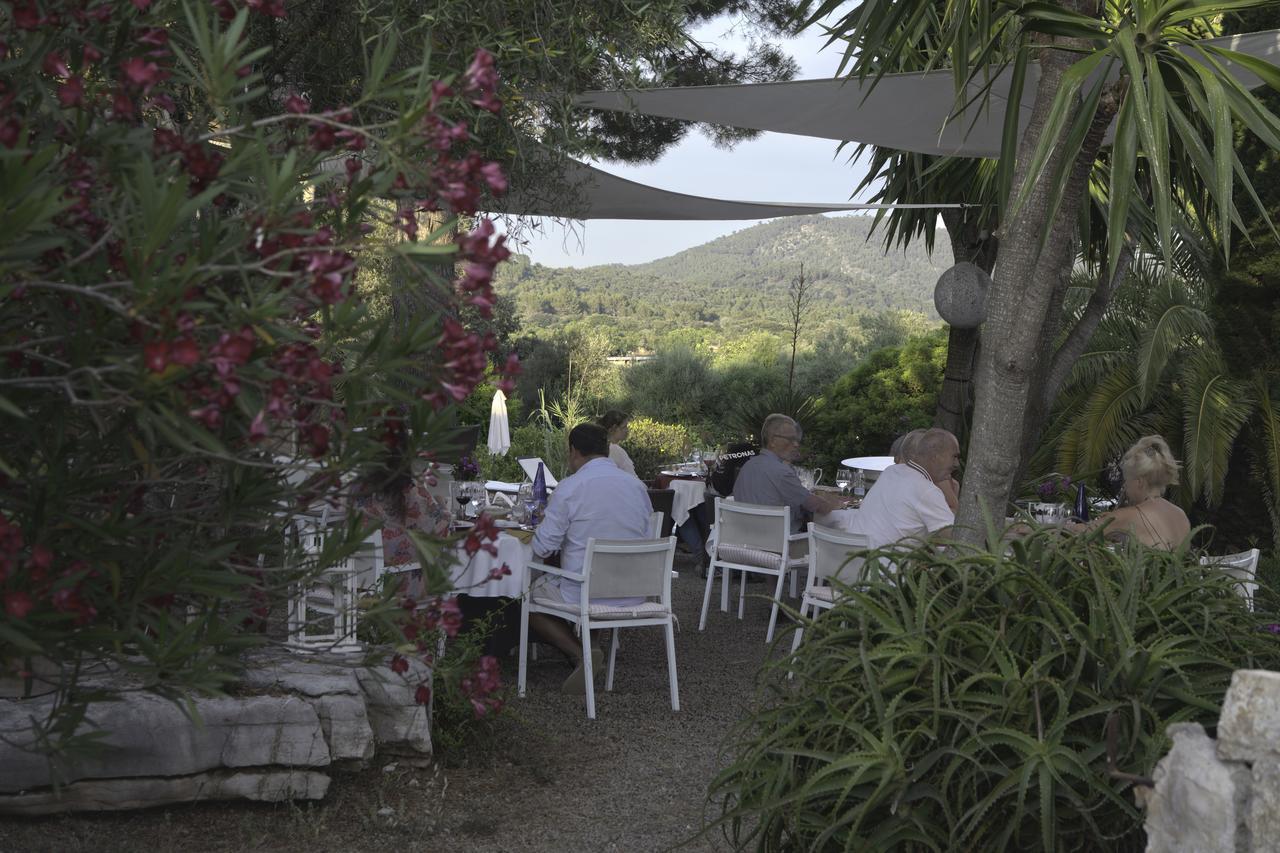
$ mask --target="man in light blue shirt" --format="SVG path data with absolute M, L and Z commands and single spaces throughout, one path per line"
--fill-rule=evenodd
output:
M 561 570 L 582 575 L 588 539 L 647 539 L 652 508 L 645 485 L 634 476 L 619 469 L 608 457 L 609 445 L 607 432 L 597 424 L 581 424 L 570 431 L 568 464 L 570 475 L 559 483 L 547 506 L 544 518 L 538 526 L 532 544 L 534 556 L 541 559 L 559 551 Z M 578 667 L 565 683 L 566 693 L 585 691 L 581 647 L 574 638 L 567 622 L 550 615 L 530 613 L 530 624 L 539 634 L 577 662 Z M 574 606 L 580 603 L 582 583 L 566 578 L 544 575 L 534 593 L 539 597 L 549 597 Z M 644 599 L 593 599 L 594 603 L 630 607 Z M 593 659 L 600 653 L 593 650 Z

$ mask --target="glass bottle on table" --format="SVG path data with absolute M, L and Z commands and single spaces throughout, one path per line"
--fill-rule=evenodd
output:
M 1077 486 L 1077 490 L 1074 507 L 1074 519 L 1079 522 L 1084 523 L 1090 521 L 1090 514 L 1085 483 L 1081 482 Z
M 547 503 L 547 496 L 546 477 L 543 463 L 539 462 L 532 485 L 533 497 L 535 506 L 533 522 L 535 526 L 541 519 Z
M 852 484 L 854 498 L 860 502 L 865 496 L 866 492 L 865 475 L 862 469 L 855 469 Z

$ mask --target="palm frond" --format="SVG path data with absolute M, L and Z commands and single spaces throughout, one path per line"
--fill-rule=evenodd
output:
M 1175 352 L 1184 345 L 1197 343 L 1213 335 L 1212 322 L 1207 313 L 1189 300 L 1187 292 L 1170 277 L 1169 285 L 1160 292 L 1161 296 L 1153 306 L 1153 316 L 1143 329 L 1137 353 L 1137 371 L 1141 386 L 1143 406 L 1150 401 L 1155 388 L 1166 371 Z
M 1256 455 L 1252 469 L 1255 479 L 1259 484 L 1272 526 L 1273 547 L 1280 547 L 1280 412 L 1274 405 L 1266 377 L 1260 375 L 1255 383 L 1258 399 L 1256 412 L 1262 448 Z
M 1188 357 L 1180 373 L 1183 401 L 1183 462 L 1189 488 L 1193 494 L 1202 495 L 1210 507 L 1216 506 L 1221 500 L 1230 455 L 1237 436 L 1252 412 L 1255 401 L 1253 388 L 1248 382 L 1232 378 L 1228 373 L 1220 353 L 1212 347 L 1202 347 Z
M 1121 365 L 1109 375 L 1102 377 L 1085 403 L 1081 415 L 1081 446 L 1074 462 L 1074 470 L 1099 470 L 1118 450 L 1122 450 L 1141 436 L 1135 430 L 1134 419 L 1142 409 L 1141 386 L 1131 363 Z

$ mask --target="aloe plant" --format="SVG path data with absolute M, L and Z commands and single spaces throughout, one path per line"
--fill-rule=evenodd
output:
M 1131 789 L 1167 750 L 1165 730 L 1170 722 L 1198 721 L 1212 730 L 1233 669 L 1280 667 L 1280 642 L 1259 628 L 1273 617 L 1250 612 L 1228 578 L 1198 564 L 1194 553 L 1109 548 L 1099 534 L 1066 538 L 1044 531 L 1008 547 L 953 546 L 945 551 L 924 546 L 896 558 L 896 575 L 848 590 L 834 609 L 804 624 L 804 642 L 796 653 L 766 665 L 758 706 L 731 736 L 732 760 L 710 786 L 719 811 L 718 827 L 738 850 L 1140 850 L 1145 843 Z

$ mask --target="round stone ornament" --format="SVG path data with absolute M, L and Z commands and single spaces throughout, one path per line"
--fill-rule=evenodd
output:
M 938 313 L 950 326 L 963 329 L 978 327 L 986 318 L 988 293 L 992 282 L 990 276 L 982 269 L 970 262 L 960 262 L 943 272 L 939 278 L 934 293 L 935 306 Z

